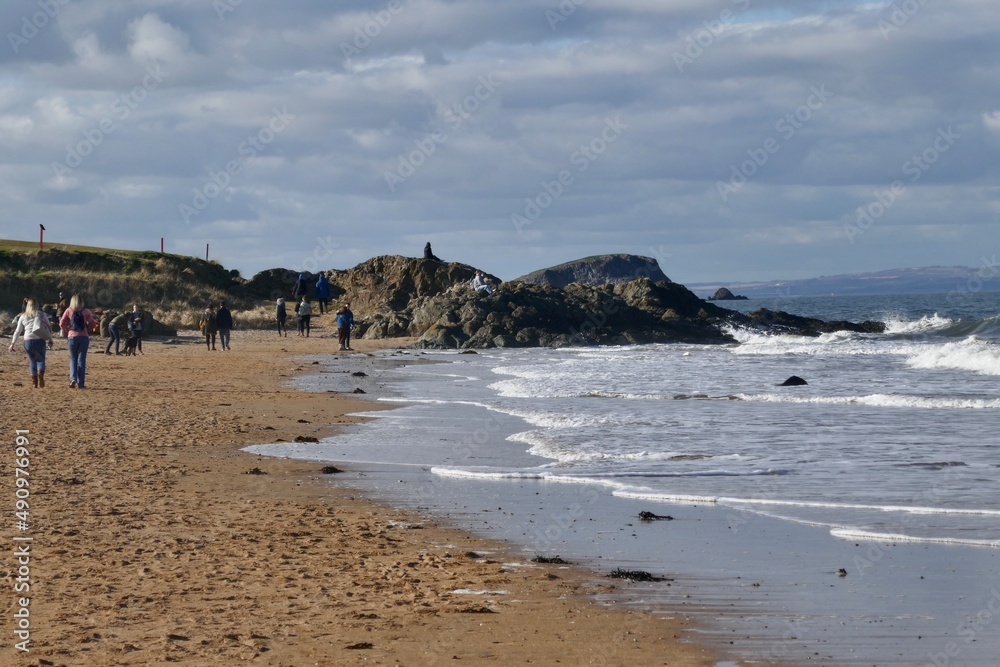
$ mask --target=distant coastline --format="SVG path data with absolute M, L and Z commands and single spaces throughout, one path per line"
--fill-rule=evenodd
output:
M 985 260 L 980 268 L 960 267 L 933 267 L 894 269 L 881 271 L 833 275 L 806 279 L 745 282 L 685 283 L 687 287 L 700 297 L 705 298 L 712 295 L 719 289 L 723 287 L 750 298 L 846 295 L 876 295 L 926 293 L 969 293 L 1000 290 L 1000 268 Z

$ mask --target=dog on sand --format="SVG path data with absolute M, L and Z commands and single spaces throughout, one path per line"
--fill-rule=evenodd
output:
M 124 356 L 136 356 L 136 351 L 138 339 L 136 336 L 131 336 L 124 342 Z

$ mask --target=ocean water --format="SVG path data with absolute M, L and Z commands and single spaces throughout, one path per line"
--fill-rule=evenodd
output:
M 705 346 L 687 344 L 411 354 L 415 362 L 388 373 L 383 400 L 399 404 L 401 409 L 379 413 L 372 423 L 316 446 L 282 445 L 254 448 L 261 453 L 396 467 L 390 477 L 372 475 L 371 488 L 394 501 L 465 516 L 468 526 L 523 544 L 528 551 L 564 550 L 583 558 L 656 567 L 706 579 L 765 571 L 770 557 L 777 573 L 797 568 L 801 556 L 750 554 L 734 559 L 727 550 L 743 549 L 748 526 L 769 527 L 754 532 L 798 541 L 813 560 L 830 559 L 861 578 L 814 610 L 815 598 L 775 590 L 771 601 L 750 600 L 761 612 L 739 622 L 739 630 L 758 637 L 771 622 L 770 647 L 795 635 L 794 647 L 781 656 L 795 664 L 814 647 L 804 636 L 823 636 L 826 664 L 991 664 L 1000 647 L 1000 627 L 992 627 L 991 589 L 996 592 L 1000 543 L 1000 465 L 995 434 L 1000 421 L 1000 293 L 957 292 L 952 294 L 758 299 L 724 304 L 745 312 L 762 306 L 827 319 L 887 321 L 888 332 L 876 335 L 841 332 L 813 338 L 731 330 L 738 344 Z M 712 533 L 695 522 L 725 527 L 727 533 L 682 557 L 665 557 L 669 542 L 607 519 L 639 508 L 688 520 L 688 536 Z M 799 618 L 799 629 L 774 635 L 775 621 Z M 816 587 L 830 572 L 803 574 L 799 585 Z M 867 613 L 891 622 L 875 631 L 860 621 Z M 806 386 L 778 386 L 792 374 L 807 380 Z M 600 515 L 602 522 L 583 526 L 585 515 Z M 893 547 L 893 569 L 881 558 Z

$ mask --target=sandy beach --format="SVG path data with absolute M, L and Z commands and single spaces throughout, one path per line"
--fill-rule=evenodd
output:
M 461 664 L 714 665 L 725 656 L 690 641 L 688 621 L 596 605 L 593 596 L 616 585 L 581 569 L 555 565 L 511 567 L 511 559 L 526 564 L 523 554 L 506 556 L 506 547 L 364 499 L 313 462 L 267 458 L 240 451 L 245 445 L 323 436 L 352 419 L 347 413 L 373 409 L 374 404 L 350 393 L 304 393 L 286 386 L 290 377 L 310 370 L 299 355 L 338 354 L 336 340 L 321 317 L 310 338 L 280 338 L 272 332 L 234 332 L 231 352 L 209 351 L 194 332 L 146 341 L 142 357 L 105 356 L 103 339 L 93 338 L 88 360 L 87 391 L 69 389 L 67 343 L 59 338 L 47 358 L 46 388 L 32 389 L 22 346 L 0 355 L 0 381 L 7 455 L 1 459 L 5 554 L 29 548 L 30 558 L 5 557 L 4 635 L 0 663 L 7 665 L 222 665 Z M 29 516 L 16 516 L 16 466 L 29 474 Z M 15 635 L 22 607 L 30 611 L 28 647 Z M 356 341 L 351 356 L 360 362 L 382 342 Z M 26 431 L 28 456 L 15 457 L 17 431 Z

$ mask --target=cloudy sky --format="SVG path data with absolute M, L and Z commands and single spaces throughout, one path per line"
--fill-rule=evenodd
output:
M 169 252 L 210 256 L 247 277 L 265 268 L 342 269 L 379 254 L 419 255 L 428 240 L 442 259 L 467 262 L 504 278 L 596 253 L 625 252 L 656 257 L 669 277 L 680 282 L 764 280 L 929 265 L 980 266 L 1000 251 L 1000 27 L 995 0 L 900 0 L 893 2 L 746 0 L 344 0 L 4 0 L 0 14 L 5 36 L 0 48 L 0 237 L 33 240 L 43 222 L 47 240 L 130 249 L 158 249 L 162 236 Z

